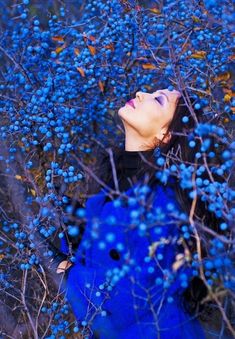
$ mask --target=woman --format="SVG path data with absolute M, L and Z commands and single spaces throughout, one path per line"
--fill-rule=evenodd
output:
M 67 297 L 79 322 L 87 338 L 119 338 L 123 339 L 128 338 L 204 338 L 204 333 L 196 317 L 200 309 L 200 301 L 207 295 L 207 290 L 201 279 L 196 277 L 190 264 L 190 252 L 196 251 L 196 243 L 193 234 L 187 240 L 182 237 L 181 227 L 184 223 L 179 217 L 185 211 L 189 214 L 192 202 L 181 188 L 176 174 L 164 179 L 159 171 L 156 176 L 156 161 L 162 155 L 173 155 L 170 159 L 175 158 L 175 163 L 185 161 L 193 164 L 195 160 L 195 151 L 188 147 L 189 136 L 193 131 L 197 121 L 203 121 L 202 111 L 190 112 L 180 92 L 163 89 L 151 93 L 137 92 L 135 99 L 119 109 L 118 114 L 123 123 L 125 131 L 125 150 L 114 149 L 114 160 L 108 152 L 99 158 L 98 168 L 100 181 L 98 185 L 95 179 L 90 179 L 91 195 L 86 202 L 86 224 L 82 231 L 82 238 L 78 239 L 70 238 L 76 259 L 74 265 L 65 256 L 59 256 L 57 263 L 61 260 L 56 273 L 67 272 Z M 205 214 L 211 221 L 214 216 L 206 210 L 201 201 L 198 201 L 195 210 L 195 217 Z M 64 253 L 68 252 L 68 244 L 64 241 L 61 248 Z M 184 116 L 188 117 L 187 125 L 181 121 Z M 189 106 L 193 102 L 189 99 Z M 168 166 L 173 163 L 168 161 Z

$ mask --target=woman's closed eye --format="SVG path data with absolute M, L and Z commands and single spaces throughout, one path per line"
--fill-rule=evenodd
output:
M 155 101 L 156 100 L 161 104 L 159 105 L 163 105 L 164 101 L 163 96 L 157 96 L 159 97 L 155 97 Z

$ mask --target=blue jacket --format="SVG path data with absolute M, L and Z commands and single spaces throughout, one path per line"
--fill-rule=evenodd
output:
M 157 185 L 154 190 L 153 200 L 148 200 L 150 188 L 139 181 L 124 192 L 129 200 L 119 197 L 110 201 L 106 201 L 107 191 L 102 189 L 86 201 L 86 226 L 81 243 L 76 252 L 76 262 L 69 272 L 67 283 L 67 296 L 75 315 L 81 326 L 87 324 L 90 338 L 115 339 L 144 338 L 178 339 L 185 338 L 204 338 L 203 331 L 198 321 L 188 314 L 182 304 L 182 293 L 193 275 L 193 271 L 186 261 L 176 269 L 177 255 L 184 253 L 181 243 L 182 238 L 180 233 L 179 220 L 185 217 L 177 201 L 171 185 Z

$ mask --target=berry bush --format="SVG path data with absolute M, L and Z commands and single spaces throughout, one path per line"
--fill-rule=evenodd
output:
M 1 218 L 0 243 L 0 260 L 1 310 L 0 323 L 1 335 L 7 337 L 59 338 L 78 337 L 87 324 L 77 322 L 64 295 L 61 291 L 62 282 L 48 264 L 52 255 L 42 238 L 50 239 L 58 249 L 59 241 L 66 235 L 66 214 L 71 222 L 69 229 L 70 237 L 77 236 L 76 224 L 85 220 L 85 210 L 81 207 L 73 214 L 74 208 L 67 197 L 74 197 L 83 205 L 86 196 L 87 178 L 96 160 L 95 146 L 101 145 L 105 148 L 115 145 L 123 147 L 123 128 L 117 116 L 117 110 L 139 90 L 147 92 L 162 88 L 183 90 L 195 100 L 194 106 L 189 104 L 192 115 L 197 115 L 197 110 L 204 109 L 207 122 L 198 125 L 187 140 L 193 152 L 197 139 L 202 147 L 195 155 L 195 159 L 203 159 L 203 164 L 197 168 L 188 164 L 178 164 L 166 169 L 163 156 L 156 161 L 160 169 L 156 175 L 164 182 L 171 173 L 177 174 L 183 188 L 189 189 L 189 198 L 193 201 L 196 196 L 207 202 L 210 210 L 218 218 L 224 218 L 217 233 L 201 223 L 201 230 L 210 236 L 207 246 L 207 256 L 202 260 L 200 253 L 200 234 L 193 219 L 186 220 L 181 229 L 183 238 L 187 239 L 193 231 L 197 239 L 198 251 L 192 258 L 195 274 L 203 278 L 210 291 L 209 298 L 218 306 L 226 333 L 232 337 L 235 333 L 226 302 L 234 306 L 234 226 L 235 210 L 232 204 L 235 194 L 233 183 L 234 155 L 235 148 L 234 137 L 235 104 L 234 83 L 234 22 L 232 16 L 232 1 L 222 0 L 210 0 L 146 1 L 104 0 L 72 1 L 0 0 L 1 9 L 0 58 L 1 67 L 0 80 L 0 174 L 1 178 L 0 211 Z M 209 173 L 210 180 L 203 180 L 202 175 L 205 171 Z M 212 136 L 217 154 L 210 150 Z M 183 123 L 187 125 L 189 117 L 181 116 Z M 141 232 L 145 225 L 139 224 Z

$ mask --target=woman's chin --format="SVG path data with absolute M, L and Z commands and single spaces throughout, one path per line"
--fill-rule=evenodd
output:
M 122 106 L 118 111 L 118 114 L 121 118 L 122 116 L 122 112 L 125 111 L 126 106 Z
M 121 107 L 118 111 L 118 112 L 119 116 L 121 114 L 119 112 L 124 111 L 129 111 L 133 109 L 130 105 L 126 104 L 125 105 Z

